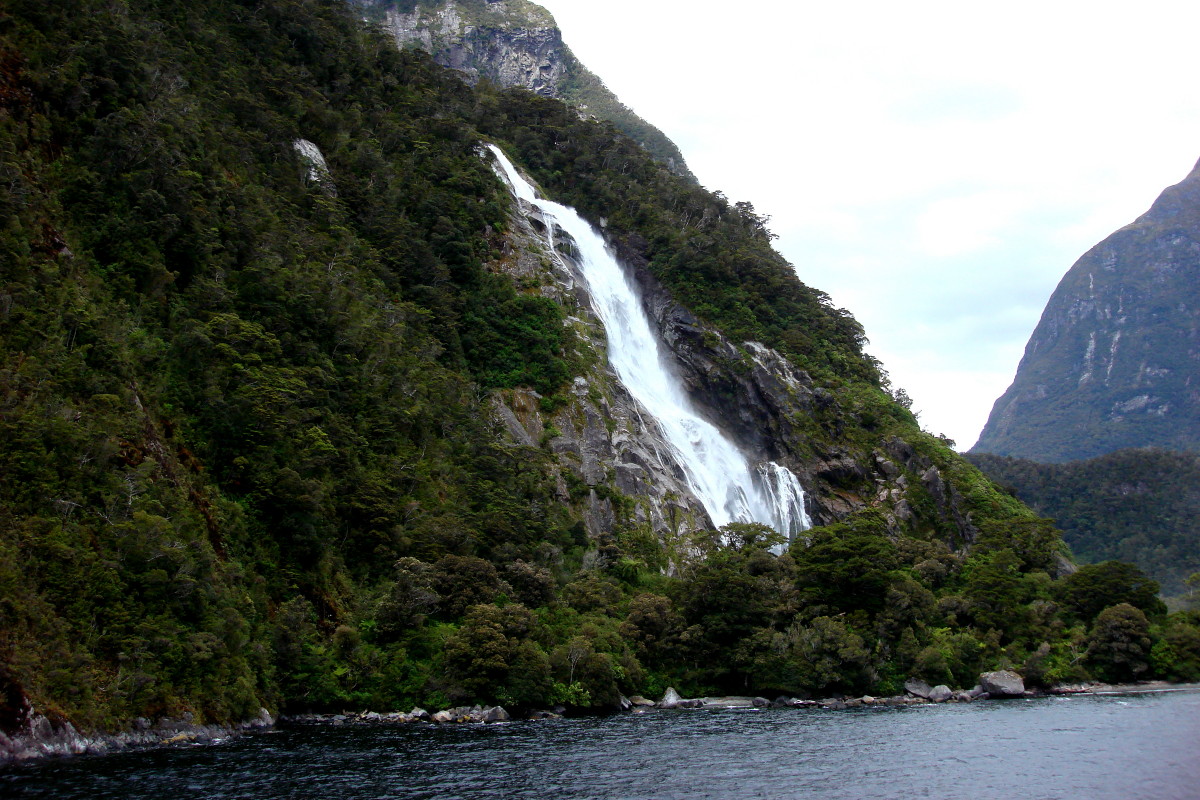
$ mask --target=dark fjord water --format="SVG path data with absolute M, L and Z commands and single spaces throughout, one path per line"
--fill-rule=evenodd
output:
M 342 800 L 377 798 L 934 798 L 1179 799 L 1200 799 L 1200 691 L 1120 696 L 1059 698 L 891 709 L 720 711 L 680 711 L 597 719 L 522 722 L 487 726 L 301 727 L 252 736 L 222 745 L 81 758 L 13 768 L 0 773 L 0 798 L 334 798 Z

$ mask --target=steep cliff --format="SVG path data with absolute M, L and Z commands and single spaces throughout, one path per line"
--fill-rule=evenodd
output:
M 462 73 L 471 83 L 483 78 L 503 87 L 521 87 L 542 95 L 562 99 L 576 106 L 580 112 L 614 124 L 677 174 L 688 177 L 692 176 L 681 153 L 670 139 L 623 104 L 603 83 L 572 54 L 550 12 L 527 0 L 354 0 L 369 18 L 379 21 L 401 47 L 419 46 L 432 54 L 437 63 Z
M 1091 249 L 1067 272 L 1050 299 L 1030 339 L 1012 384 L 996 403 L 973 452 L 1008 455 L 1053 462 L 1087 458 L 1129 447 L 1156 447 L 1195 451 L 1200 443 L 1200 170 L 1194 170 L 1180 183 L 1165 190 L 1147 213 Z

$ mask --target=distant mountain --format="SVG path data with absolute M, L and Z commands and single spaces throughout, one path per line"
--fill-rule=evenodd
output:
M 1042 515 L 1055 519 L 1077 559 L 1088 564 L 1113 559 L 1133 562 L 1161 584 L 1165 596 L 1184 594 L 1186 577 L 1200 571 L 1200 455 L 1152 449 L 1126 449 L 1093 459 L 1063 464 L 1043 464 L 1027 460 L 983 454 L 971 455 L 967 458 L 988 475 Z
M 568 48 L 551 13 L 528 0 L 353 0 L 371 18 L 382 23 L 401 47 L 417 46 L 431 53 L 437 63 L 461 72 L 472 83 L 484 78 L 502 87 L 523 87 L 547 97 L 564 100 L 586 114 L 608 122 L 632 138 L 677 175 L 693 178 L 678 147 L 663 133 L 624 105 Z
M 1049 301 L 1027 347 L 1012 385 L 997 401 L 973 452 L 1000 454 L 1054 462 L 1088 458 L 1128 447 L 1160 447 L 1178 450 L 1200 451 L 1200 170 L 1195 169 L 1182 182 L 1165 190 L 1147 213 L 1091 249 L 1067 272 Z

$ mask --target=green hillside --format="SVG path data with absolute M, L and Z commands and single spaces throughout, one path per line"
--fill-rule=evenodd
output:
M 1175 596 L 1187 593 L 1186 578 L 1200 571 L 1200 455 L 1151 449 L 1123 450 L 1093 459 L 1062 464 L 1041 464 L 1032 461 L 981 454 L 969 456 L 970 460 L 1040 514 L 1055 519 L 1074 555 L 1084 562 L 1092 563 L 1113 559 L 1134 563 L 1162 584 L 1165 595 Z

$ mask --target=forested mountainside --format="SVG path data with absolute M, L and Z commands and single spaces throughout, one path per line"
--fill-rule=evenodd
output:
M 522 87 L 544 96 L 563 99 L 587 114 L 609 122 L 638 142 L 676 174 L 692 177 L 676 144 L 626 106 L 571 51 L 550 12 L 527 0 L 352 0 L 363 8 L 367 18 L 380 21 L 401 47 L 418 46 L 430 52 L 438 64 L 458 70 L 472 82 L 484 78 L 502 87 Z
M 1124 448 L 1154 447 L 1193 452 L 1200 449 L 1200 210 L 1200 168 L 1161 194 L 1149 211 L 1090 250 L 1068 271 L 1051 297 L 1029 342 L 1012 385 L 997 402 L 973 451 L 1053 462 L 1090 458 Z
M 1114 559 L 1136 564 L 1161 584 L 1165 595 L 1178 596 L 1200 587 L 1189 587 L 1184 581 L 1200 571 L 1200 455 L 1152 449 L 1130 449 L 1083 461 L 1054 464 L 984 454 L 968 455 L 970 461 L 1040 514 L 1055 520 L 1075 556 L 1087 564 Z
M 338 0 L 8 0 L 0 12 L 0 728 L 12 732 L 33 710 L 89 728 L 119 728 L 137 716 L 193 714 L 198 721 L 229 721 L 277 709 L 381 708 L 486 701 L 526 708 L 553 703 L 609 709 L 622 693 L 656 694 L 671 683 L 687 693 L 895 691 L 907 676 L 969 686 L 980 669 L 1016 665 L 1032 684 L 1085 677 L 1195 677 L 1200 661 L 1196 617 L 1166 617 L 1143 575 L 1069 571 L 1058 532 L 929 435 L 887 394 L 855 320 L 797 279 L 749 204 L 733 205 L 669 171 L 615 128 L 524 90 L 468 85 L 421 52 L 403 51 Z M 632 483 L 620 478 L 641 437 L 605 361 L 603 334 L 485 158 L 482 142 L 496 142 L 549 193 L 601 225 L 638 279 L 693 395 L 750 450 L 789 465 L 804 481 L 815 526 L 784 548 L 769 529 L 740 523 L 719 534 L 650 468 Z

